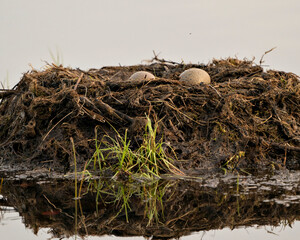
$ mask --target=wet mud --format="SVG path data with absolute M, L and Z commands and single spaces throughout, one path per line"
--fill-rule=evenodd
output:
M 63 173 L 73 171 L 74 155 L 72 150 L 75 146 L 78 169 L 82 169 L 86 161 L 92 157 L 95 151 L 95 139 L 102 140 L 106 134 L 113 137 L 119 134 L 124 135 L 127 128 L 132 150 L 141 144 L 144 133 L 146 116 L 158 124 L 157 139 L 163 139 L 165 152 L 175 160 L 174 165 L 187 175 L 219 172 L 228 170 L 235 171 L 245 170 L 251 173 L 268 170 L 284 169 L 295 170 L 300 168 L 300 82 L 296 75 L 279 71 L 267 71 L 250 61 L 237 59 L 215 60 L 206 65 L 172 63 L 156 59 L 152 64 L 123 67 L 106 67 L 85 71 L 78 69 L 65 68 L 61 66 L 49 65 L 42 71 L 33 70 L 25 74 L 18 84 L 11 90 L 0 90 L 0 165 L 12 169 L 45 170 Z M 201 68 L 208 72 L 212 81 L 210 85 L 188 86 L 178 81 L 180 73 L 191 67 Z M 153 80 L 129 81 L 130 74 L 141 70 L 150 72 L 157 78 Z M 74 139 L 74 145 L 70 139 Z

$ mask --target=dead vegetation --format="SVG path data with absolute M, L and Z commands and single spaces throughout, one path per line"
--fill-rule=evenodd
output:
M 74 139 L 78 165 L 82 167 L 87 160 L 92 157 L 95 150 L 95 133 L 100 141 L 105 134 L 114 137 L 116 133 L 112 126 L 121 134 L 127 129 L 132 149 L 138 147 L 143 138 L 146 116 L 158 123 L 157 137 L 163 137 L 165 152 L 171 156 L 177 155 L 176 166 L 183 171 L 208 172 L 223 168 L 234 170 L 245 169 L 256 170 L 286 167 L 290 169 L 300 169 L 300 82 L 295 74 L 276 71 L 263 71 L 262 67 L 254 64 L 250 61 L 229 58 L 224 60 L 214 60 L 209 65 L 177 64 L 159 60 L 149 65 L 141 65 L 125 67 L 106 67 L 85 71 L 53 65 L 49 65 L 42 71 L 33 70 L 25 74 L 13 90 L 1 90 L 0 95 L 1 99 L 0 110 L 0 156 L 3 164 L 22 164 L 28 168 L 45 167 L 60 171 L 69 171 L 72 167 L 72 147 L 70 138 Z M 180 73 L 191 67 L 202 68 L 210 74 L 212 81 L 211 85 L 187 86 L 178 81 Z M 127 80 L 132 73 L 143 70 L 148 71 L 156 76 L 155 80 L 131 81 Z

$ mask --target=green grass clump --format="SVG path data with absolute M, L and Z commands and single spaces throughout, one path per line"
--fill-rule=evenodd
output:
M 148 219 L 148 225 L 151 225 L 154 221 L 159 222 L 159 218 L 163 218 L 163 197 L 169 185 L 159 184 L 159 180 L 164 172 L 179 175 L 185 175 L 177 167 L 172 164 L 173 160 L 167 156 L 163 148 L 164 143 L 161 139 L 157 140 L 157 123 L 153 124 L 148 116 L 142 143 L 142 144 L 134 150 L 131 148 L 131 144 L 126 130 L 123 136 L 115 129 L 111 126 L 116 133 L 115 137 L 105 135 L 101 140 L 95 139 L 96 149 L 94 155 L 87 163 L 82 174 L 82 182 L 86 179 L 89 183 L 87 192 L 91 191 L 96 193 L 96 208 L 98 213 L 98 206 L 101 202 L 112 203 L 120 209 L 117 214 L 110 219 L 111 222 L 123 212 L 125 212 L 126 222 L 130 222 L 128 214 L 132 211 L 130 201 L 134 198 L 138 198 L 144 205 L 144 217 Z M 113 171 L 114 175 L 111 180 L 118 180 L 116 181 L 104 181 L 100 179 L 93 178 L 93 174 L 101 175 L 107 170 Z M 86 169 L 92 165 L 95 174 Z M 127 180 L 125 181 L 117 181 L 119 180 Z M 95 133 L 97 137 L 97 130 Z M 79 195 L 81 191 L 80 186 Z
M 114 172 L 116 177 L 119 174 L 126 173 L 127 176 L 138 175 L 141 177 L 145 177 L 149 179 L 156 178 L 160 178 L 161 173 L 170 173 L 184 175 L 181 171 L 172 164 L 173 160 L 167 156 L 163 148 L 164 143 L 161 139 L 157 141 L 157 123 L 153 126 L 149 117 L 147 117 L 147 122 L 145 128 L 145 133 L 143 138 L 143 142 L 137 149 L 133 150 L 131 148 L 131 142 L 128 140 L 127 129 L 123 137 L 114 129 L 116 133 L 116 138 L 107 135 L 99 142 L 96 138 L 96 150 L 93 156 L 88 163 L 88 166 L 93 163 L 94 169 L 102 172 L 103 170 L 110 169 Z

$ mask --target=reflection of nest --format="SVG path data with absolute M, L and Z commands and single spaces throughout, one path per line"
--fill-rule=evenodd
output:
M 13 91 L 0 91 L 1 100 L 0 109 L 0 157 L 8 161 L 18 161 L 32 167 L 46 165 L 61 171 L 69 171 L 71 163 L 72 149 L 70 138 L 74 138 L 75 146 L 78 155 L 77 162 L 82 165 L 94 152 L 95 127 L 99 124 L 98 139 L 107 133 L 112 137 L 115 133 L 110 124 L 114 126 L 120 134 L 128 127 L 133 146 L 140 141 L 144 133 L 144 118 L 146 113 L 152 120 L 159 121 L 159 137 L 163 136 L 165 142 L 173 148 L 180 161 L 175 164 L 182 169 L 214 169 L 240 153 L 245 153 L 238 160 L 239 167 L 254 167 L 258 169 L 271 163 L 276 166 L 286 165 L 293 169 L 299 169 L 300 136 L 300 83 L 294 74 L 275 71 L 264 72 L 260 66 L 255 66 L 252 62 L 233 59 L 215 60 L 210 65 L 197 65 L 169 64 L 165 62 L 159 62 L 147 65 L 124 67 L 105 67 L 101 69 L 85 71 L 53 66 L 49 66 L 45 71 L 39 72 L 34 70 L 25 74 Z M 200 67 L 209 73 L 213 84 L 194 87 L 184 86 L 178 81 L 180 73 L 191 67 Z M 154 74 L 157 78 L 153 80 L 131 82 L 127 80 L 132 73 L 143 69 Z
M 109 194 L 102 193 L 99 199 L 97 213 L 96 208 L 95 195 L 88 194 L 83 196 L 78 207 L 78 235 L 100 235 L 113 234 L 123 236 L 153 236 L 157 238 L 172 238 L 186 235 L 194 231 L 221 229 L 225 227 L 235 228 L 239 226 L 266 225 L 277 226 L 282 223 L 289 224 L 296 220 L 300 220 L 300 214 L 299 201 L 287 206 L 265 201 L 265 199 L 280 198 L 285 195 L 299 195 L 299 190 L 276 189 L 268 191 L 253 191 L 245 195 L 241 192 L 239 196 L 236 195 L 236 185 L 219 184 L 218 188 L 203 187 L 197 182 L 171 181 L 155 183 L 151 185 L 132 186 L 120 183 L 108 184 L 106 190 L 110 187 L 114 189 L 115 193 L 121 188 L 126 187 L 125 196 L 130 195 L 129 201 L 128 218 L 129 222 L 127 224 L 125 210 L 120 211 L 122 204 L 122 199 L 113 203 L 116 197 Z M 23 218 L 25 224 L 36 232 L 41 228 L 50 228 L 50 232 L 56 237 L 70 236 L 74 234 L 75 215 L 72 182 L 58 182 L 52 181 L 52 185 L 18 184 L 4 184 L 3 194 L 8 203 L 17 209 Z M 154 200 L 158 217 L 149 223 L 147 215 L 151 209 L 147 208 Z M 150 199 L 150 194 L 153 189 L 157 194 L 154 199 Z M 35 199 L 34 203 L 30 199 Z

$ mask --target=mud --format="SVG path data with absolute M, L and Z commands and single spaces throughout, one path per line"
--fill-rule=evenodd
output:
M 68 181 L 49 179 L 29 180 L 19 179 L 10 180 L 6 178 L 2 184 L 0 206 L 10 206 L 16 209 L 22 217 L 25 225 L 35 233 L 44 228 L 49 228 L 53 237 L 62 238 L 77 234 L 81 236 L 102 236 L 107 234 L 121 236 L 139 236 L 152 237 L 152 239 L 165 239 L 176 238 L 190 234 L 196 231 L 207 231 L 213 229 L 233 228 L 252 226 L 289 226 L 295 221 L 300 221 L 300 192 L 299 171 L 287 173 L 279 173 L 273 176 L 258 177 L 229 175 L 222 177 L 218 176 L 181 181 L 177 179 L 135 183 L 107 181 L 101 180 L 92 187 L 86 183 L 82 184 L 80 198 L 74 200 L 74 181 Z M 125 199 L 128 204 L 126 213 L 124 206 Z M 97 189 L 100 189 L 97 202 Z M 74 204 L 78 204 L 77 212 Z M 75 220 L 77 216 L 77 226 Z
M 278 71 L 267 71 L 250 61 L 237 59 L 215 60 L 208 65 L 184 64 L 171 63 L 157 59 L 153 64 L 124 67 L 106 67 L 85 71 L 78 69 L 65 68 L 61 66 L 49 65 L 42 71 L 33 70 L 25 74 L 18 84 L 11 90 L 1 90 L 0 95 L 0 165 L 13 169 L 20 168 L 32 171 L 38 169 L 59 172 L 73 171 L 73 148 L 70 138 L 74 139 L 78 169 L 83 168 L 85 162 L 93 156 L 95 149 L 95 138 L 102 140 L 104 135 L 116 136 L 116 130 L 122 135 L 128 128 L 128 135 L 131 140 L 131 148 L 135 149 L 139 145 L 144 134 L 145 120 L 146 115 L 159 125 L 158 139 L 163 138 L 165 150 L 169 156 L 175 159 L 175 165 L 184 172 L 191 174 L 213 173 L 225 170 L 234 171 L 246 170 L 252 173 L 266 170 L 286 169 L 293 170 L 300 169 L 300 80 L 295 74 Z M 186 86 L 178 81 L 180 73 L 191 67 L 202 68 L 211 75 L 212 85 Z M 156 80 L 134 81 L 127 81 L 130 75 L 137 71 L 148 71 L 156 76 Z

